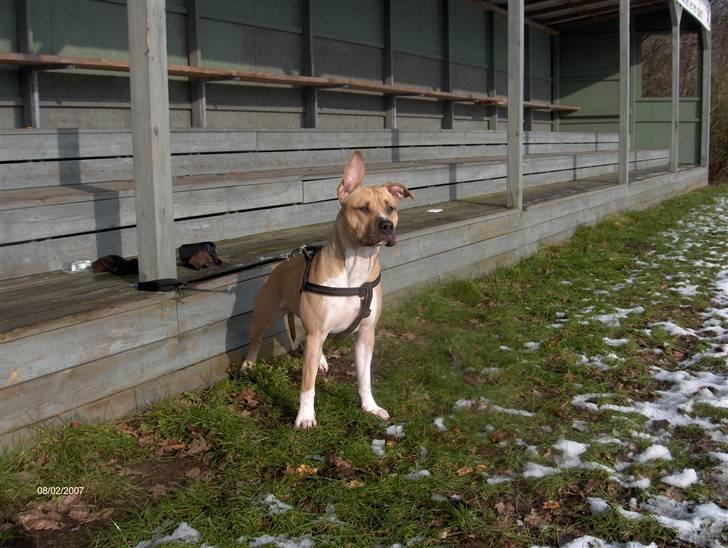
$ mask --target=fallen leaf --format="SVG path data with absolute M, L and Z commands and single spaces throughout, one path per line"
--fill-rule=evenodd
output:
M 188 469 L 185 473 L 185 477 L 192 479 L 199 477 L 201 473 L 201 469 L 198 467 L 193 467 Z
M 318 468 L 309 465 L 304 463 L 295 468 L 291 465 L 287 465 L 286 470 L 286 474 L 292 475 L 305 476 L 309 476 L 314 475 L 318 472 Z
M 78 428 L 81 426 L 81 422 L 77 420 L 73 420 L 69 422 L 68 427 L 71 428 Z
M 499 501 L 494 506 L 496 512 L 500 515 L 509 515 L 514 514 L 515 508 L 512 504 L 507 502 Z
M 405 340 L 409 342 L 415 341 L 418 337 L 416 334 L 408 331 L 401 333 L 400 337 Z
M 484 472 L 487 470 L 487 466 L 483 464 L 477 464 L 474 468 L 476 472 Z
M 210 447 L 206 440 L 202 437 L 198 437 L 200 438 L 195 439 L 190 443 L 188 448 L 185 454 L 192 456 L 201 454 L 209 451 Z
M 560 504 L 558 501 L 548 500 L 543 503 L 543 508 L 545 509 L 552 510 L 556 510 L 560 508 Z
M 334 472 L 337 477 L 347 477 L 352 476 L 355 472 L 351 461 L 335 455 L 330 460 L 334 467 Z
M 61 512 L 67 512 L 72 507 L 78 503 L 81 497 L 78 493 L 65 496 L 59 508 Z
M 158 451 L 162 453 L 172 453 L 181 450 L 185 449 L 186 445 L 175 440 L 171 439 L 166 439 L 157 443 Z
M 60 521 L 52 519 L 44 518 L 39 518 L 37 519 L 30 520 L 23 524 L 25 529 L 33 531 L 52 530 L 57 530 L 62 528 Z
M 468 466 L 464 466 L 456 471 L 457 476 L 464 476 L 469 474 L 473 472 L 473 468 L 472 468 Z
M 85 522 L 89 515 L 89 509 L 87 505 L 83 504 L 84 505 L 79 505 L 74 507 L 68 512 L 68 516 L 75 521 L 80 522 Z
M 523 520 L 526 525 L 530 527 L 539 528 L 543 527 L 548 524 L 549 520 L 548 517 L 542 515 L 537 513 L 533 508 L 527 517 Z
M 170 489 L 170 488 L 164 485 L 160 484 L 156 484 L 149 489 L 150 492 L 154 498 L 159 498 L 165 496 Z
M 352 489 L 359 488 L 364 486 L 364 482 L 360 480 L 354 479 L 346 483 L 345 486 L 348 489 Z

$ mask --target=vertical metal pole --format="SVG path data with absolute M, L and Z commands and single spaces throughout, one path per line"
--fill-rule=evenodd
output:
M 524 73 L 524 0 L 508 0 L 508 130 L 507 153 L 507 177 L 506 204 L 507 208 L 523 209 L 523 184 L 522 161 L 523 127 Z
M 560 85 L 561 75 L 560 52 L 560 36 L 555 34 L 551 39 L 552 71 L 551 69 L 552 83 L 552 93 L 551 102 L 556 105 L 560 104 Z M 552 111 L 552 131 L 556 132 L 560 132 L 560 113 L 556 111 Z
M 136 218 L 140 282 L 167 278 L 176 278 L 176 264 L 171 171 L 165 2 L 152 0 L 136 0 L 127 4 L 129 44 L 129 54 L 136 205 Z
M 24 127 L 40 128 L 39 86 L 38 79 L 38 71 L 30 67 L 19 67 L 19 74 L 22 97 L 22 115 Z M 20 53 L 32 53 L 33 43 L 33 33 L 31 19 L 30 4 L 29 0 L 17 0 L 16 8 L 17 20 L 18 44 Z
M 629 0 L 620 0 L 619 24 L 620 62 L 620 104 L 619 127 L 619 164 L 618 171 L 620 184 L 629 184 L 629 179 L 630 119 L 629 113 L 630 109 L 630 13 Z
M 303 54 L 302 58 L 304 75 L 311 76 L 315 76 L 314 42 L 312 14 L 313 8 L 313 0 L 304 0 L 303 5 Z M 317 128 L 319 124 L 318 119 L 318 102 L 319 104 L 318 91 L 315 87 L 304 88 L 304 127 L 309 128 Z
M 677 171 L 679 164 L 679 134 L 680 116 L 679 112 L 680 92 L 680 23 L 682 12 L 682 6 L 674 0 L 669 1 L 672 29 L 672 81 L 671 104 L 671 137 L 670 160 L 670 167 L 672 171 Z
M 443 76 L 442 89 L 446 91 L 452 91 L 452 84 L 453 80 L 452 69 L 452 36 L 450 8 L 450 0 L 441 0 L 441 10 L 443 23 Z M 443 105 L 442 129 L 454 129 L 454 103 L 450 101 L 445 101 Z
M 189 65 L 198 67 L 202 65 L 202 55 L 199 37 L 199 11 L 198 0 L 187 0 L 186 4 L 187 8 L 187 39 L 188 61 Z M 206 85 L 204 81 L 195 79 L 191 79 L 189 83 L 190 87 L 191 115 L 192 127 L 201 128 L 207 127 L 206 106 Z
M 392 85 L 394 82 L 394 61 L 392 43 L 392 11 L 391 0 L 384 0 L 384 38 L 383 61 L 383 80 L 385 84 Z M 390 129 L 397 129 L 397 97 L 393 95 L 387 95 L 384 97 L 385 107 L 385 128 Z
M 711 32 L 704 28 L 701 32 L 702 51 L 701 106 L 701 147 L 700 164 L 706 168 L 709 166 L 711 101 Z
M 491 11 L 486 14 L 486 25 L 488 45 L 488 64 L 489 64 L 487 76 L 487 92 L 489 96 L 495 96 L 497 93 L 497 88 L 495 60 L 495 50 L 496 46 L 495 35 L 495 13 Z M 489 130 L 498 130 L 498 106 L 487 107 L 489 110 Z

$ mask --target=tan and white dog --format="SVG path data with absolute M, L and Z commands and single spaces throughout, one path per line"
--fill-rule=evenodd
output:
M 352 154 L 345 168 L 342 180 L 337 189 L 337 196 L 341 204 L 332 235 L 326 244 L 313 258 L 307 268 L 307 258 L 301 255 L 291 257 L 277 266 L 272 272 L 256 299 L 251 328 L 251 344 L 242 367 L 248 366 L 256 360 L 264 331 L 276 320 L 288 313 L 290 326 L 293 331 L 292 313 L 301 318 L 305 331 L 302 383 L 299 409 L 295 424 L 296 428 L 311 428 L 316 426 L 314 403 L 317 371 L 328 372 L 328 364 L 322 350 L 323 344 L 328 335 L 346 331 L 361 314 L 363 300 L 358 296 L 330 296 L 301 289 L 305 274 L 309 282 L 330 288 L 358 288 L 367 282 L 378 281 L 380 274 L 379 254 L 382 246 L 393 246 L 396 241 L 395 229 L 398 221 L 397 206 L 401 199 L 413 197 L 404 184 L 388 183 L 379 187 L 366 187 L 362 185 L 365 173 L 364 161 L 360 151 Z M 355 362 L 362 408 L 385 420 L 389 418 L 388 412 L 376 404 L 371 391 L 371 364 L 375 340 L 375 327 L 381 312 L 382 295 L 380 283 L 370 289 L 371 302 L 369 315 L 361 320 L 355 333 Z

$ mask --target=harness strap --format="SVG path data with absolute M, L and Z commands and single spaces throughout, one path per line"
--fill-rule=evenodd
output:
M 302 283 L 301 292 L 307 291 L 328 296 L 337 296 L 341 297 L 358 296 L 360 299 L 360 308 L 358 314 L 349 326 L 341 332 L 329 334 L 331 338 L 335 339 L 343 337 L 351 333 L 356 330 L 363 319 L 369 317 L 371 313 L 371 304 L 373 297 L 373 290 L 381 281 L 381 271 L 374 281 L 364 283 L 358 287 L 350 287 L 342 288 L 325 286 L 313 283 L 308 281 L 308 276 L 311 265 L 316 254 L 320 251 L 321 247 L 311 248 L 304 247 L 299 249 L 306 262 L 304 270 Z M 309 255 L 308 251 L 309 249 L 313 250 Z

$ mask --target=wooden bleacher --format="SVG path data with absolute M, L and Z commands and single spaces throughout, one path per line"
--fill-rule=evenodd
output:
M 285 75 L 254 71 L 225 70 L 174 64 L 169 64 L 168 71 L 169 76 L 179 76 L 202 81 L 235 81 L 259 84 L 327 89 L 344 89 L 352 91 L 402 97 L 419 97 L 434 100 L 496 106 L 507 106 L 508 102 L 505 97 L 474 93 L 449 92 L 418 86 L 384 83 L 359 79 L 292 75 Z M 38 54 L 10 53 L 0 53 L 0 65 L 24 66 L 45 69 L 78 69 L 117 72 L 129 72 L 129 62 L 106 59 Z M 579 110 L 578 106 L 557 104 L 541 101 L 524 101 L 524 108 L 564 113 L 575 112 Z

